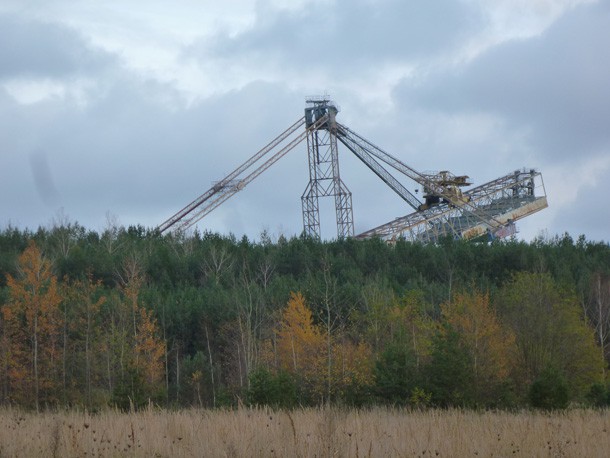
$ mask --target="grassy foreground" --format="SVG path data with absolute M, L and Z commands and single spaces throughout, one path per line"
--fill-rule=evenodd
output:
M 493 456 L 562 456 L 585 457 L 606 456 L 610 447 L 610 411 L 575 410 L 551 414 L 538 413 L 476 412 L 458 410 L 414 412 L 376 408 L 371 410 L 307 409 L 291 411 L 275 411 L 264 409 L 241 409 L 234 411 L 189 410 L 175 411 L 148 410 L 143 412 L 125 414 L 112 411 L 95 414 L 80 412 L 45 413 L 37 414 L 8 409 L 0 410 L 0 457 L 25 456 L 34 457 L 115 456 L 157 457 L 322 457 L 326 456 L 361 457 L 415 456 L 420 457 Z

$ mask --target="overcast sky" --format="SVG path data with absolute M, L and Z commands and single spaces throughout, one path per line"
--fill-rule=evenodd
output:
M 550 207 L 518 223 L 520 237 L 528 241 L 541 234 L 585 235 L 589 240 L 610 240 L 610 0 L 310 0 L 168 1 L 91 0 L 0 0 L 0 229 L 10 225 L 34 230 L 63 218 L 101 232 L 111 219 L 125 225 L 157 226 L 259 150 L 302 115 L 306 96 L 327 93 L 340 105 L 339 121 L 420 171 L 448 170 L 470 176 L 475 186 L 525 166 L 542 171 Z M 295 235 L 303 230 L 300 197 L 308 181 L 306 146 L 301 145 L 199 223 L 198 228 L 257 239 L 264 229 L 274 237 Z M 411 212 L 410 208 L 340 144 L 341 177 L 352 192 L 356 233 Z M 321 204 L 324 238 L 336 236 L 332 200 Z

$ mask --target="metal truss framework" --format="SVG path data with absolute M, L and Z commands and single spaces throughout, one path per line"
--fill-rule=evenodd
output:
M 319 197 L 334 197 L 338 238 L 354 237 L 354 226 L 351 193 L 340 178 L 338 154 L 338 141 L 344 145 L 416 211 L 360 234 L 356 238 L 378 237 L 388 241 L 394 241 L 400 238 L 423 243 L 432 242 L 444 237 L 469 239 L 482 236 L 502 238 L 516 233 L 515 222 L 548 206 L 541 174 L 534 170 L 519 170 L 464 192 L 447 185 L 450 172 L 441 172 L 436 175 L 426 175 L 418 172 L 348 128 L 336 122 L 337 108 L 326 96 L 308 100 L 305 115 L 227 176 L 213 185 L 209 190 L 160 225 L 157 229 L 162 233 L 168 230 L 186 230 L 240 190 L 303 141 L 307 142 L 309 170 L 309 182 L 301 198 L 304 232 L 308 236 L 320 238 Z M 385 168 L 382 162 L 421 186 L 428 196 L 424 204 Z M 467 177 L 453 177 L 453 182 L 464 187 Z M 305 129 L 299 132 L 304 124 Z
M 309 182 L 301 198 L 302 202 L 303 224 L 305 234 L 312 237 L 320 238 L 319 197 L 334 196 L 337 228 L 337 237 L 340 239 L 354 236 L 354 225 L 351 193 L 340 178 L 337 139 L 336 108 L 326 100 L 308 100 L 312 106 L 306 109 L 306 126 L 312 125 L 315 120 L 325 116 L 328 120 L 317 129 L 308 131 L 307 140 L 309 171 Z
M 209 190 L 162 223 L 157 229 L 162 233 L 169 230 L 180 231 L 185 231 L 196 223 L 252 181 L 305 139 L 309 132 L 318 128 L 326 121 L 325 116 L 319 119 L 293 138 L 290 138 L 303 126 L 304 116 L 293 124 L 244 163 L 224 178 L 213 185 Z M 274 152 L 278 147 L 279 151 Z
M 470 239 L 481 236 L 488 236 L 492 238 L 501 238 L 513 235 L 516 231 L 514 224 L 516 221 L 543 209 L 548 206 L 541 174 L 534 170 L 524 170 L 512 173 L 467 191 L 465 195 L 469 198 L 469 208 L 447 204 L 442 204 L 424 211 L 415 212 L 355 236 L 361 239 L 376 237 L 389 241 L 394 241 L 401 238 L 424 243 L 436 241 L 443 237 Z

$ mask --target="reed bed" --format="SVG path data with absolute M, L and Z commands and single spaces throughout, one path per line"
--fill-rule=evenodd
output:
M 93 414 L 75 411 L 61 412 L 29 413 L 14 409 L 0 409 L 0 457 L 284 457 L 446 457 L 469 456 L 586 457 L 607 456 L 610 446 L 610 410 L 571 410 L 559 413 L 523 412 L 477 412 L 461 410 L 441 410 L 415 411 L 379 408 L 359 410 L 327 408 L 278 411 L 263 408 L 230 410 L 192 410 L 168 411 L 151 408 L 141 412 L 127 413 L 109 411 Z

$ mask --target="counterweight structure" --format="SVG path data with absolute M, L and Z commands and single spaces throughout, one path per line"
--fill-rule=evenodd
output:
M 319 198 L 334 197 L 338 238 L 354 237 L 354 224 L 351 193 L 340 177 L 339 168 L 338 143 L 342 144 L 360 160 L 413 209 L 412 213 L 357 235 L 357 239 L 377 237 L 387 241 L 394 241 L 400 238 L 425 243 L 434 242 L 441 238 L 471 239 L 477 237 L 501 238 L 516 234 L 515 222 L 548 206 L 541 174 L 533 169 L 517 170 L 499 178 L 465 191 L 461 189 L 471 184 L 467 176 L 457 176 L 447 171 L 430 174 L 420 173 L 335 120 L 339 109 L 326 97 L 308 98 L 304 117 L 297 121 L 230 174 L 216 183 L 206 192 L 160 225 L 158 229 L 162 232 L 170 230 L 186 230 L 240 190 L 303 141 L 307 142 L 309 182 L 302 196 L 303 231 L 307 236 L 320 238 Z M 400 181 L 386 167 L 420 187 L 424 200 L 420 200 Z

